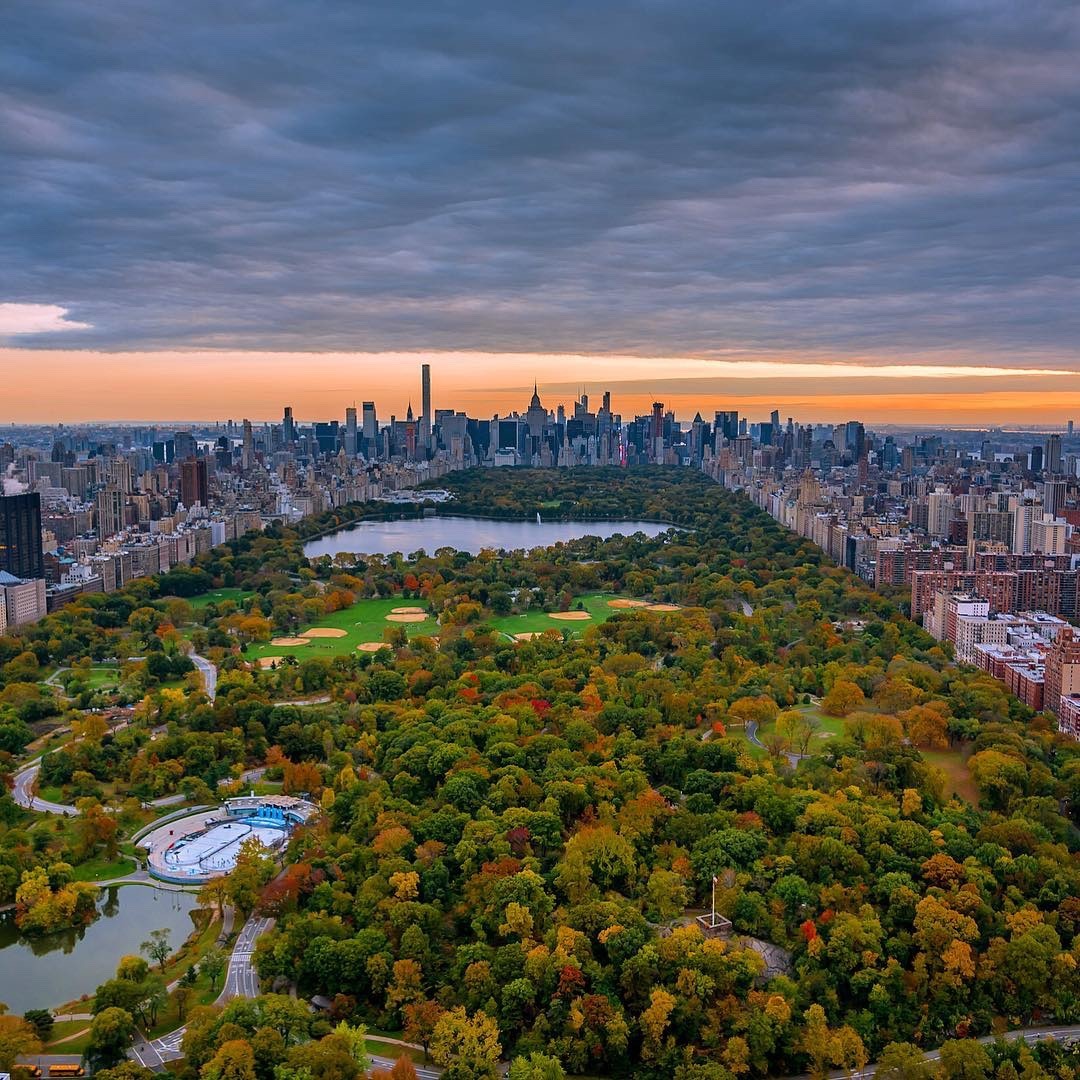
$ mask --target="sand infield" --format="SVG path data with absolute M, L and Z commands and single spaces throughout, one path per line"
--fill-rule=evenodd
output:
M 269 669 L 274 667 L 285 659 L 281 656 L 265 656 L 258 659 L 258 661 L 260 668 Z
M 391 612 L 393 614 L 426 614 L 425 609 L 417 606 L 394 607 Z
M 304 637 L 280 637 L 271 639 L 270 644 L 276 647 L 297 647 L 309 644 L 309 640 Z
M 583 611 L 567 611 L 565 612 L 559 612 L 549 613 L 548 617 L 554 620 L 567 621 L 586 621 L 591 620 L 592 616 L 587 612 Z
M 372 653 L 377 652 L 383 649 L 388 649 L 392 648 L 389 644 L 382 642 L 365 642 L 357 646 L 357 651 Z
M 413 623 L 426 621 L 428 617 L 424 612 L 415 613 L 390 613 L 385 617 L 387 621 L 402 623 Z
M 515 633 L 513 636 L 516 641 L 530 641 L 536 638 L 541 637 L 543 632 L 523 632 L 519 633 Z
M 648 607 L 648 602 L 643 600 L 626 598 L 617 598 L 612 600 L 608 601 L 608 606 L 613 609 L 626 609 Z
M 347 630 L 336 628 L 313 628 L 303 632 L 302 636 L 305 638 L 341 638 L 347 636 Z
M 657 612 L 672 612 L 681 610 L 679 605 L 664 603 L 658 603 L 654 604 L 648 604 L 646 610 Z

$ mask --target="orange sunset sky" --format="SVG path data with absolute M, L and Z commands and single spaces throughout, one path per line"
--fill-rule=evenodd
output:
M 1059 425 L 1080 416 L 1080 376 L 1062 367 L 1012 367 L 942 358 L 911 364 L 832 361 L 810 358 L 776 360 L 749 356 L 719 360 L 656 357 L 460 352 L 312 353 L 245 351 L 90 352 L 85 350 L 0 348 L 0 423 L 141 420 L 171 421 L 280 418 L 283 406 L 291 404 L 299 420 L 342 418 L 346 406 L 374 399 L 381 418 L 403 414 L 409 402 L 420 412 L 420 363 L 431 363 L 434 407 L 458 409 L 480 418 L 526 407 L 535 377 L 546 405 L 571 404 L 582 389 L 598 400 L 605 388 L 612 391 L 614 409 L 624 415 L 647 411 L 654 400 L 662 401 L 684 420 L 722 408 L 735 408 L 752 419 L 766 418 L 773 408 L 804 421 L 834 422 L 855 417 L 880 424 Z

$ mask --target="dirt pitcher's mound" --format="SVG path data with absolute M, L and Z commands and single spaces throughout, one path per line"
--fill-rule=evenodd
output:
M 586 621 L 591 620 L 592 616 L 587 612 L 583 611 L 568 611 L 562 612 L 549 613 L 548 617 L 555 620 L 566 621 Z
M 397 607 L 392 609 L 392 614 L 426 614 L 426 610 L 423 608 L 415 606 L 406 606 L 402 607 Z
M 304 637 L 280 637 L 271 639 L 270 644 L 276 647 L 297 647 L 309 644 L 309 640 Z
M 347 636 L 347 630 L 336 628 L 313 628 L 306 631 L 301 635 L 305 638 L 341 638 Z
M 388 644 L 383 642 L 366 642 L 356 646 L 359 651 L 372 653 L 377 652 L 383 649 L 389 649 L 392 647 Z
M 391 613 L 386 616 L 387 621 L 402 623 L 413 623 L 426 621 L 428 616 L 422 612 L 417 613 Z
M 269 669 L 274 667 L 284 660 L 284 656 L 265 656 L 260 658 L 258 662 L 260 667 L 264 669 Z
M 644 607 L 648 606 L 647 601 L 637 599 L 623 598 L 618 598 L 608 601 L 608 606 L 613 609 L 627 609 Z
M 647 604 L 647 610 L 657 612 L 672 612 L 681 610 L 679 605 L 665 603 Z

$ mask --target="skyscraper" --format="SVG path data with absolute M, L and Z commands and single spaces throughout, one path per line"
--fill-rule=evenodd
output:
M 424 362 L 421 369 L 422 383 L 422 409 L 419 445 L 425 451 L 429 451 L 431 447 L 432 415 L 430 365 Z
M 20 579 L 45 578 L 42 543 L 40 499 L 39 493 L 26 493 L 12 496 L 0 496 L 0 569 Z
M 190 508 L 198 504 L 204 507 L 209 506 L 209 492 L 207 463 L 205 458 L 191 458 L 182 462 L 180 468 L 180 498 L 185 507 Z
M 374 449 L 378 434 L 378 430 L 375 403 L 370 401 L 364 401 L 362 405 L 362 430 L 363 438 L 369 451 Z
M 125 496 L 116 486 L 107 485 L 96 492 L 95 505 L 98 533 L 101 539 L 115 534 L 124 529 L 125 521 Z
M 283 439 L 286 444 L 291 443 L 295 441 L 295 424 L 293 416 L 293 410 L 291 406 L 284 407 L 283 426 Z
M 253 433 L 251 422 L 246 417 L 243 421 L 243 435 L 241 464 L 244 471 L 248 471 L 253 467 L 254 461 L 254 456 Z
M 344 449 L 347 456 L 351 457 L 357 454 L 358 446 L 357 411 L 355 407 L 346 407 L 346 419 L 344 443 Z
M 1061 434 L 1054 433 L 1050 435 L 1046 443 L 1044 455 L 1044 467 L 1046 472 L 1055 475 L 1061 474 L 1063 468 Z

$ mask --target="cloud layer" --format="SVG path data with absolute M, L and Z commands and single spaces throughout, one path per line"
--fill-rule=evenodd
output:
M 5 164 L 0 216 L 0 301 L 63 305 L 83 327 L 38 335 L 33 342 L 99 348 L 382 349 L 621 352 L 648 355 L 950 360 L 1080 368 L 1080 9 L 1071 0 L 910 2 L 627 0 L 533 5 L 252 0 L 189 0 L 182 12 L 151 0 L 56 0 L 10 6 L 0 17 L 0 158 Z

